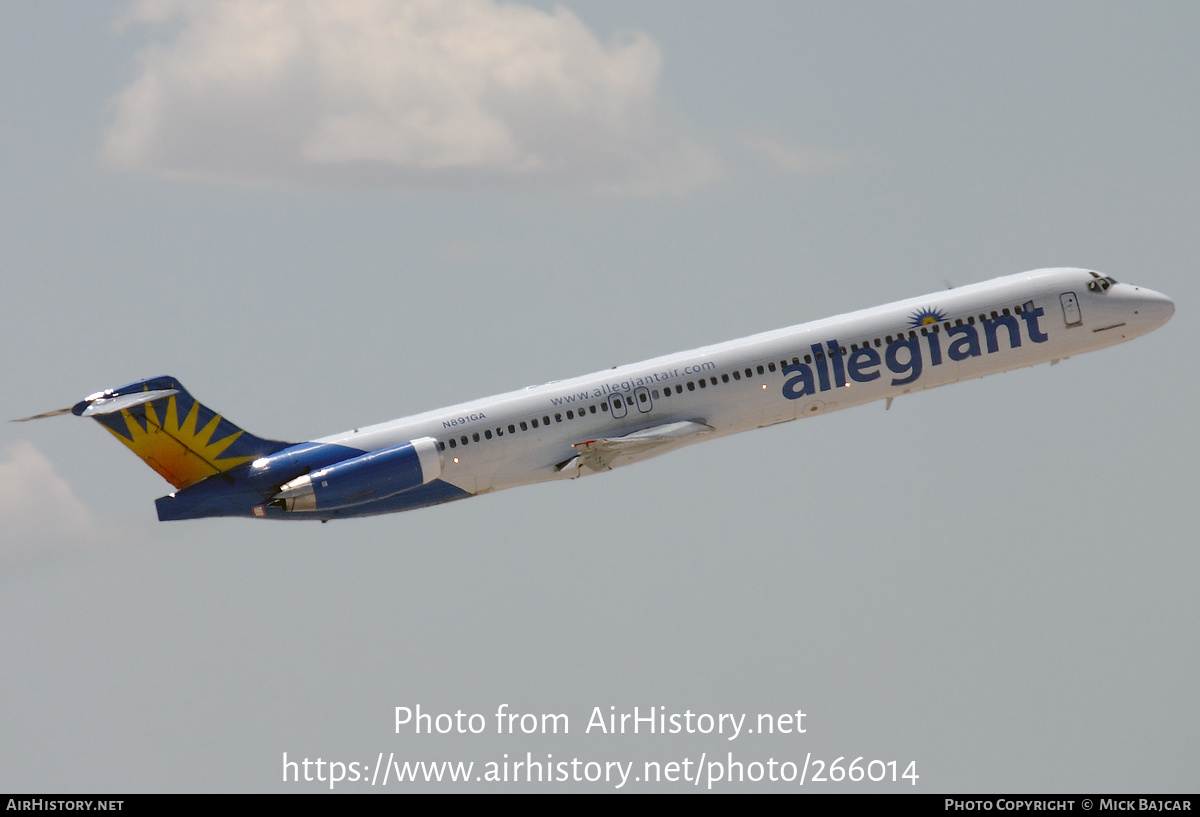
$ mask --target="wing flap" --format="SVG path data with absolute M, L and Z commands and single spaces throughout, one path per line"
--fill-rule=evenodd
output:
M 620 437 L 599 438 L 573 444 L 577 456 L 566 463 L 566 467 L 584 465 L 595 471 L 609 470 L 617 457 L 642 455 L 661 447 L 680 443 L 691 437 L 712 433 L 714 428 L 700 421 L 681 421 L 649 427 Z

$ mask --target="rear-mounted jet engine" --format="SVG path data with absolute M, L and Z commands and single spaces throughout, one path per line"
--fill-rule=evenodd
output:
M 428 483 L 440 476 L 442 471 L 442 458 L 435 438 L 425 437 L 336 463 L 292 480 L 282 485 L 269 504 L 294 512 L 338 509 L 383 499 Z

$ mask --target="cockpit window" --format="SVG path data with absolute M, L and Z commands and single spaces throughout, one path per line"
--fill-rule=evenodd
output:
M 1117 283 L 1114 278 L 1107 276 L 1102 277 L 1093 272 L 1094 279 L 1088 283 L 1088 289 L 1094 292 L 1101 293 L 1106 292 L 1111 285 Z

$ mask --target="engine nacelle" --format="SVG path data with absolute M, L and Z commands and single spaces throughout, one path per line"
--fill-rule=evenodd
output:
M 304 511 L 327 510 L 358 505 L 386 498 L 423 485 L 439 477 L 442 471 L 442 457 L 435 438 L 425 437 L 392 447 L 371 452 L 332 464 L 292 480 L 281 486 L 271 503 L 288 511 Z

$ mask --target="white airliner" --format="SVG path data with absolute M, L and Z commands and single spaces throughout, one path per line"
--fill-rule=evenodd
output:
M 225 516 L 326 520 L 409 510 L 515 486 L 583 476 L 648 459 L 697 442 L 871 402 L 959 381 L 1049 362 L 1120 343 L 1151 331 L 1169 320 L 1175 307 L 1168 297 L 1088 270 L 1065 268 L 1027 272 L 466 403 L 298 444 L 256 438 L 200 404 L 172 377 L 151 378 L 89 396 L 73 407 L 37 417 L 69 412 L 97 420 L 178 489 L 156 501 L 159 520 Z

